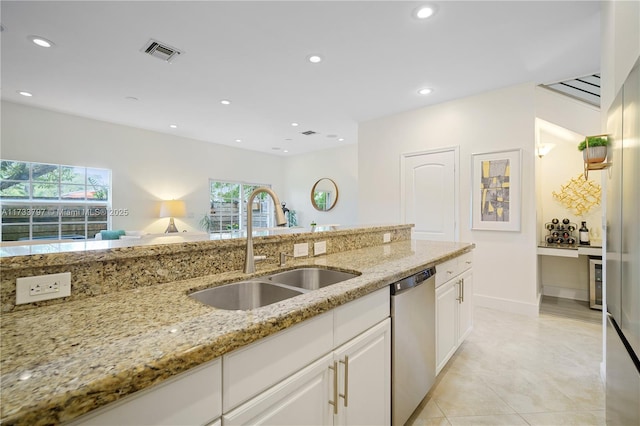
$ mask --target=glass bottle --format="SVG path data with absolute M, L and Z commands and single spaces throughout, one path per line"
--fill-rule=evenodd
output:
M 581 221 L 581 226 L 579 230 L 579 241 L 581 245 L 590 245 L 589 236 L 589 231 L 586 225 L 586 221 Z

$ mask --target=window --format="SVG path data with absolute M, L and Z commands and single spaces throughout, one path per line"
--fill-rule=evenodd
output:
M 51 164 L 0 160 L 0 202 L 2 210 L 1 239 L 7 241 L 50 239 L 81 239 L 92 238 L 101 230 L 108 229 L 110 224 L 111 170 Z
M 204 220 L 207 224 L 210 233 L 223 234 L 247 229 L 247 204 L 248 198 L 253 190 L 259 187 L 270 187 L 270 185 L 210 180 L 210 213 Z M 273 200 L 265 193 L 261 193 L 256 196 L 252 205 L 252 224 L 254 228 L 273 226 L 274 221 L 273 214 Z

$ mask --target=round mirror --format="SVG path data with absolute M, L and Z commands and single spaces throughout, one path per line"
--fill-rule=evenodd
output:
M 311 192 L 311 202 L 315 209 L 321 211 L 329 211 L 334 207 L 338 199 L 338 190 L 337 186 L 333 180 L 328 178 L 322 178 L 315 183 Z

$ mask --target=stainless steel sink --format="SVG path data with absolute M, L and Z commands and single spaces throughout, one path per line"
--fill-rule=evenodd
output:
M 261 278 L 271 282 L 283 284 L 307 290 L 314 290 L 344 281 L 359 276 L 357 274 L 328 269 L 314 268 L 299 268 L 266 276 Z
M 227 310 L 249 310 L 272 304 L 304 293 L 304 291 L 279 285 L 274 283 L 257 280 L 252 280 L 228 284 L 199 291 L 190 294 L 189 296 L 207 305 L 217 308 Z

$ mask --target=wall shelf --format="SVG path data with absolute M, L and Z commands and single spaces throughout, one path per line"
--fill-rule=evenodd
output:
M 540 255 L 575 258 L 582 255 L 591 256 L 602 256 L 602 247 L 598 246 L 575 246 L 571 247 L 565 246 L 561 247 L 556 245 L 551 246 L 543 243 L 537 247 L 537 254 Z
M 584 167 L 584 172 L 585 180 L 588 180 L 588 170 L 601 170 L 608 169 L 613 164 L 610 162 L 589 162 L 589 138 L 606 138 L 608 141 L 610 136 L 607 134 L 602 134 L 600 135 L 595 135 L 586 137 L 584 142 L 586 143 Z
M 584 172 L 585 180 L 588 180 L 588 171 L 591 170 L 602 170 L 610 168 L 613 164 L 610 162 L 603 163 L 605 162 L 601 163 L 584 163 Z

